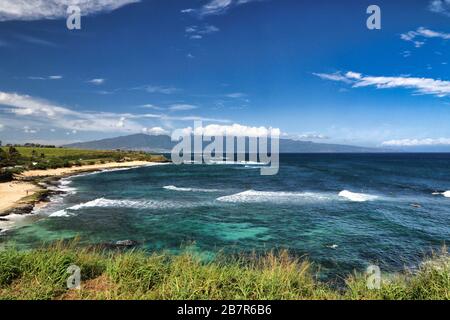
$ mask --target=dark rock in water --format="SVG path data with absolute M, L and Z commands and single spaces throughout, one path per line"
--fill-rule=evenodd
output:
M 1 218 L 0 216 L 0 221 L 4 222 L 9 221 L 9 220 L 5 218 Z
M 13 214 L 21 215 L 28 214 L 32 212 L 34 208 L 34 205 L 32 204 L 24 204 L 9 210 L 4 214 L 8 215 Z
M 139 243 L 137 241 L 129 240 L 125 240 L 121 241 L 117 241 L 115 244 L 116 246 L 121 247 L 130 247 L 135 246 Z

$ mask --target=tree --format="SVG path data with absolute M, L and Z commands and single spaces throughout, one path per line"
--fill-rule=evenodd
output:
M 0 148 L 0 162 L 4 162 L 8 157 L 8 155 L 3 148 Z
M 17 157 L 21 154 L 19 152 L 15 147 L 11 146 L 10 145 L 8 152 L 10 157 Z

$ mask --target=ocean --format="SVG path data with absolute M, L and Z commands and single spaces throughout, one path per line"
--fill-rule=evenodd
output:
M 125 240 L 137 240 L 139 247 L 150 252 L 164 250 L 176 253 L 186 247 L 208 260 L 218 253 L 260 253 L 275 249 L 288 249 L 292 255 L 306 258 L 321 266 L 322 275 L 346 275 L 354 270 L 363 271 L 369 264 L 376 264 L 386 273 L 414 267 L 433 250 L 438 251 L 450 238 L 450 154 L 294 154 L 281 156 L 279 174 L 274 176 L 260 176 L 260 166 L 253 164 L 219 165 L 176 165 L 170 164 L 81 175 L 61 180 L 59 188 L 65 194 L 53 196 L 51 204 L 26 217 L 12 217 L 15 222 L 14 228 L 0 234 L 0 246 L 14 246 L 25 249 L 39 246 L 44 242 L 79 237 L 81 244 L 102 244 Z

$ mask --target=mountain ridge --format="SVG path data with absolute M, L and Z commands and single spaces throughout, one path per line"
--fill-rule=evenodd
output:
M 84 149 L 112 150 L 116 149 L 142 151 L 158 153 L 170 153 L 174 145 L 178 143 L 171 141 L 171 137 L 166 135 L 133 134 L 129 135 L 116 137 L 84 142 L 75 143 L 64 145 L 65 147 Z M 388 152 L 388 150 L 377 148 L 362 147 L 349 145 L 333 144 L 317 143 L 309 141 L 300 141 L 288 139 L 280 139 L 280 153 L 381 153 Z

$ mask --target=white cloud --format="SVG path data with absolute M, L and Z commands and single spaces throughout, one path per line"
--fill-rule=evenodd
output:
M 429 4 L 429 10 L 433 12 L 443 14 L 449 16 L 450 16 L 450 0 L 431 0 Z
M 430 39 L 435 38 L 445 40 L 449 40 L 450 38 L 450 33 L 440 32 L 431 30 L 423 27 L 419 27 L 416 31 L 410 31 L 401 35 L 401 40 L 412 42 L 417 48 L 421 47 L 425 44 L 424 39 Z
M 32 129 L 28 126 L 24 126 L 24 133 L 32 134 L 37 133 L 37 130 L 36 129 Z
M 154 127 L 150 128 L 143 128 L 142 131 L 144 133 L 152 135 L 168 135 L 170 134 L 169 131 L 166 130 L 160 127 Z
M 71 1 L 63 0 L 2 0 L 0 3 L 0 21 L 17 20 L 31 20 L 54 19 L 67 18 L 67 7 L 70 5 L 78 5 L 80 8 L 83 16 L 112 11 L 126 5 L 139 2 L 141 0 L 75 0 Z
M 170 112 L 171 111 L 184 111 L 193 110 L 198 108 L 198 106 L 187 104 L 174 104 L 169 107 Z
M 163 110 L 163 108 L 156 106 L 152 104 L 145 104 L 138 107 L 148 109 L 159 110 Z
M 348 78 L 344 76 L 339 73 L 330 74 L 320 73 L 313 73 L 313 75 L 317 76 L 322 79 L 326 80 L 339 81 L 347 83 L 351 83 L 351 80 L 347 79 Z
M 384 146 L 407 147 L 420 146 L 431 146 L 446 145 L 450 145 L 450 138 L 439 138 L 435 139 L 431 138 L 427 138 L 425 139 L 408 139 L 392 140 L 386 141 L 381 144 Z
M 200 121 L 222 123 L 228 123 L 230 120 L 222 119 L 209 118 L 198 116 L 187 116 L 181 117 L 164 114 L 141 114 L 101 112 L 75 111 L 63 106 L 58 105 L 45 100 L 21 94 L 4 92 L 0 91 L 0 114 L 2 114 L 2 119 L 8 119 L 10 126 L 22 128 L 24 125 L 31 126 L 41 129 L 56 128 L 66 130 L 70 133 L 73 130 L 85 132 L 111 132 L 115 133 L 120 132 L 141 132 L 143 128 L 147 127 L 149 121 Z
M 138 132 L 143 127 L 132 121 L 121 127 L 117 126 L 118 122 L 124 115 L 112 113 L 103 113 L 81 112 L 71 110 L 65 107 L 59 106 L 45 100 L 36 98 L 26 95 L 22 95 L 15 93 L 0 92 L 0 105 L 8 108 L 2 108 L 4 112 L 36 121 L 47 127 L 49 126 L 62 128 L 68 130 L 91 131 L 109 132 L 133 130 Z
M 320 140 L 329 139 L 329 137 L 325 135 L 316 133 L 306 133 L 293 137 L 294 139 L 303 140 L 308 140 L 306 139 L 315 140 Z
M 29 76 L 28 79 L 33 80 L 58 80 L 63 79 L 63 76 L 59 75 L 53 75 L 44 77 L 38 76 Z
M 355 88 L 373 86 L 380 89 L 399 88 L 414 89 L 415 93 L 433 95 L 439 97 L 443 97 L 450 96 L 450 81 L 446 81 L 438 79 L 403 76 L 394 77 L 388 76 L 380 76 L 376 77 L 372 76 L 365 76 L 359 73 L 352 72 L 348 72 L 344 74 L 339 73 L 337 74 L 314 74 L 323 79 L 349 83 Z
M 243 98 L 247 96 L 245 93 L 238 92 L 234 93 L 226 94 L 226 97 L 231 98 L 235 98 L 235 99 L 239 98 Z
M 125 117 L 121 117 L 116 126 L 119 128 L 123 128 L 125 126 L 125 122 L 126 118 Z
M 207 25 L 201 26 L 203 27 L 194 26 L 190 26 L 185 29 L 185 32 L 188 33 L 207 34 L 211 34 L 220 31 L 220 29 L 215 26 L 206 24 Z
M 101 78 L 96 78 L 92 79 L 87 81 L 87 82 L 95 85 L 102 85 L 105 81 L 105 79 Z
M 179 89 L 172 87 L 157 86 L 149 85 L 150 86 L 145 86 L 137 88 L 135 89 L 143 89 L 148 92 L 151 93 L 155 93 L 164 94 L 168 95 L 173 94 L 179 91 Z
M 186 135 L 195 134 L 193 135 L 216 136 L 224 136 L 247 137 L 267 137 L 271 135 L 278 136 L 281 134 L 279 129 L 270 127 L 269 128 L 263 127 L 251 127 L 238 124 L 226 125 L 211 124 L 204 127 L 196 127 L 194 130 L 190 127 L 184 128 L 183 130 Z
M 221 30 L 215 26 L 206 24 L 206 25 L 200 27 L 198 26 L 192 26 L 186 27 L 185 31 L 187 36 L 191 39 L 202 39 L 204 35 L 209 35 L 217 32 Z
M 264 1 L 262 0 L 209 0 L 208 3 L 197 9 L 193 9 L 191 8 L 182 10 L 181 13 L 194 13 L 201 17 L 212 15 L 218 15 L 226 13 L 230 8 L 249 3 L 259 1 Z

